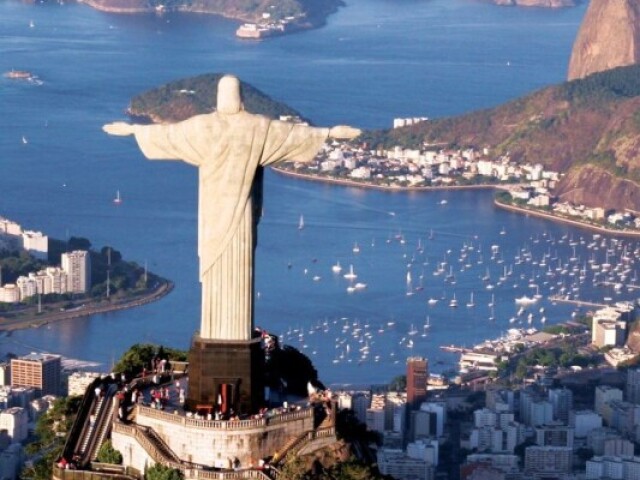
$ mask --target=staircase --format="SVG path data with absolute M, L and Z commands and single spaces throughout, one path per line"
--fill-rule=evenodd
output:
M 140 432 L 144 435 L 149 442 L 154 446 L 156 450 L 166 461 L 176 463 L 181 463 L 180 459 L 166 443 L 153 429 L 145 427 L 139 427 Z

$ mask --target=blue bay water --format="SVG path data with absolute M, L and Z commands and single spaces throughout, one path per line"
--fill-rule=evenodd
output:
M 0 79 L 0 214 L 60 239 L 68 235 L 89 237 L 97 248 L 108 244 L 177 284 L 172 295 L 145 307 L 17 332 L 2 339 L 2 351 L 46 350 L 107 365 L 134 342 L 156 342 L 186 348 L 199 322 L 199 291 L 196 250 L 196 171 L 177 162 L 147 162 L 130 139 L 109 138 L 99 129 L 104 123 L 121 118 L 131 96 L 167 81 L 208 72 L 233 72 L 275 98 L 293 106 L 319 125 L 350 124 L 365 128 L 387 128 L 394 117 L 417 116 L 441 117 L 492 106 L 564 79 L 572 44 L 586 6 L 559 10 L 502 8 L 471 0 L 392 1 L 380 0 L 351 0 L 320 29 L 259 42 L 242 42 L 233 37 L 237 23 L 212 16 L 184 15 L 147 15 L 121 16 L 101 13 L 80 4 L 29 5 L 12 1 L 0 2 L 0 70 L 26 69 L 40 76 L 44 83 L 40 86 Z M 325 382 L 382 382 L 401 372 L 407 354 L 427 355 L 439 369 L 450 369 L 455 358 L 440 352 L 439 344 L 472 344 L 506 331 L 514 314 L 514 297 L 532 293 L 527 284 L 535 269 L 519 271 L 523 278 L 489 292 L 479 279 L 488 267 L 496 280 L 520 248 L 532 248 L 538 257 L 553 247 L 563 259 L 572 255 L 569 245 L 544 241 L 569 236 L 591 238 L 589 233 L 493 209 L 491 192 L 383 193 L 295 180 L 268 173 L 265 194 L 265 215 L 260 224 L 257 271 L 256 323 L 278 333 L 311 356 Z M 367 290 L 348 295 L 345 280 L 330 271 L 338 259 L 345 268 L 352 263 Z M 432 272 L 445 257 L 456 270 L 456 285 L 446 284 Z M 566 320 L 572 309 L 543 302 L 548 323 Z M 474 266 L 460 273 L 458 257 L 464 245 L 473 245 Z M 347 335 L 346 323 L 366 328 L 373 332 L 365 340 Z M 406 337 L 412 325 L 421 329 L 428 314 L 431 327 L 427 336 Z M 414 287 L 421 281 L 425 289 L 407 297 L 406 273 L 410 270 Z M 506 263 L 490 262 L 490 245 L 498 245 Z M 354 354 L 368 343 L 371 355 L 363 362 Z M 488 321 L 491 293 L 496 296 L 495 321 Z M 454 292 L 462 305 L 456 310 L 446 306 Z M 601 298 L 612 293 L 584 290 L 581 295 Z M 430 296 L 447 298 L 430 309 L 426 301 Z M 119 189 L 125 202 L 116 208 L 111 201 Z M 346 351 L 345 338 L 349 338 L 351 362 L 338 357 Z M 477 307 L 469 310 L 464 306 L 473 290 Z M 303 213 L 307 227 L 300 232 L 295 226 Z M 358 256 L 351 251 L 356 241 L 362 247 Z M 486 263 L 478 264 L 480 249 Z

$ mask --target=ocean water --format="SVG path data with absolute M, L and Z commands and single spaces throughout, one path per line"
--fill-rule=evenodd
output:
M 135 309 L 16 332 L 1 339 L 0 352 L 48 351 L 100 363 L 104 369 L 134 342 L 152 342 L 187 348 L 199 321 L 199 291 L 196 250 L 196 170 L 178 162 L 147 162 L 130 138 L 110 138 L 99 129 L 104 123 L 125 118 L 124 111 L 131 96 L 168 81 L 207 72 L 233 72 L 275 98 L 286 102 L 319 125 L 350 124 L 363 128 L 386 128 L 394 117 L 419 116 L 440 117 L 492 106 L 564 79 L 573 41 L 586 6 L 562 10 L 499 8 L 476 0 L 351 0 L 320 29 L 253 43 L 234 38 L 235 22 L 205 15 L 123 16 L 102 13 L 80 4 L 25 4 L 15 1 L 0 2 L 0 70 L 26 69 L 41 77 L 42 86 L 0 79 L 0 214 L 60 239 L 70 235 L 89 237 L 97 248 L 109 244 L 177 284 L 173 293 L 159 302 Z M 490 292 L 480 278 L 489 270 L 494 283 L 523 248 L 539 261 L 545 253 L 563 263 L 579 255 L 581 264 L 607 250 L 587 250 L 592 234 L 494 209 L 491 192 L 384 193 L 290 179 L 268 172 L 265 190 L 265 213 L 260 225 L 256 281 L 256 324 L 278 333 L 311 356 L 325 382 L 383 382 L 403 371 L 406 355 L 426 355 L 440 371 L 452 368 L 455 357 L 441 352 L 437 346 L 452 343 L 469 345 L 498 335 L 527 316 L 508 322 L 515 314 L 514 298 L 533 293 L 529 285 L 542 270 L 531 263 L 512 268 L 510 279 Z M 549 324 L 566 320 L 574 308 L 540 300 L 532 325 L 545 316 Z M 349 295 L 345 279 L 330 270 L 338 260 L 346 269 L 351 263 L 367 288 Z M 536 280 L 545 295 L 573 285 L 569 275 L 552 283 Z M 597 300 L 616 293 L 585 285 L 575 294 Z M 432 275 L 439 262 L 446 260 L 456 277 L 456 284 L 444 283 L 444 275 Z M 474 265 L 461 271 L 460 261 L 463 248 Z M 119 189 L 124 203 L 116 207 L 111 200 Z M 461 306 L 455 310 L 447 306 L 454 293 Z M 407 271 L 411 276 L 413 295 L 407 295 Z M 305 216 L 305 230 L 296 229 L 300 214 Z M 501 255 L 491 260 L 491 245 L 496 245 Z M 465 307 L 473 291 L 477 307 Z M 430 327 L 425 338 L 421 336 L 428 315 Z M 429 297 L 445 298 L 429 308 Z M 362 250 L 356 255 L 352 250 L 356 241 Z M 616 298 L 633 296 L 625 289 Z M 365 344 L 371 353 L 362 360 Z M 496 306 L 488 308 L 493 293 Z

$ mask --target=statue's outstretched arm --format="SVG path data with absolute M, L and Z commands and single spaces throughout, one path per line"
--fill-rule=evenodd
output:
M 360 129 L 344 125 L 333 126 L 329 131 L 329 137 L 337 139 L 350 140 L 355 138 L 359 136 L 362 132 Z
M 114 123 L 105 124 L 102 128 L 105 132 L 111 135 L 120 136 L 134 135 L 136 126 L 125 122 L 112 122 Z

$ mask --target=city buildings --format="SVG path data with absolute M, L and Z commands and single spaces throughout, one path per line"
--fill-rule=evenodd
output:
M 62 269 L 67 275 L 67 288 L 69 292 L 76 293 L 87 293 L 91 286 L 91 264 L 89 252 L 81 250 L 77 250 L 72 252 L 62 254 L 61 259 L 61 265 Z
M 417 409 L 427 398 L 428 362 L 424 357 L 409 357 L 407 361 L 407 403 L 410 409 Z
M 13 386 L 22 387 L 33 387 L 39 395 L 58 395 L 60 391 L 61 381 L 61 357 L 57 355 L 33 353 L 21 357 L 11 359 L 11 381 Z

